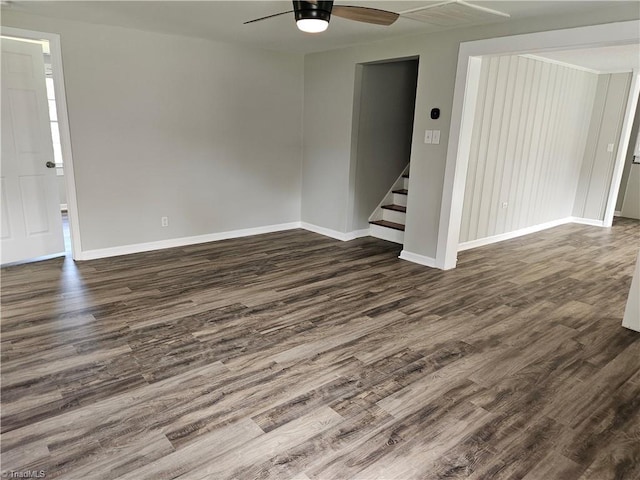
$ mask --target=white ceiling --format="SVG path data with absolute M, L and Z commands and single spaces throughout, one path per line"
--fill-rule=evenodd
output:
M 434 32 L 456 27 L 437 26 L 402 17 L 392 26 L 384 27 L 349 21 L 334 16 L 327 32 L 313 35 L 300 33 L 297 29 L 291 14 L 244 26 L 244 21 L 292 9 L 291 2 L 285 1 L 106 1 L 25 1 L 17 0 L 1 8 L 22 12 L 99 24 L 113 25 L 158 32 L 222 41 L 275 50 L 304 53 L 327 50 L 394 37 L 425 32 Z M 629 3 L 613 1 L 490 1 L 470 0 L 471 3 L 510 14 L 510 18 L 496 16 L 478 17 L 474 24 L 504 22 L 541 16 L 551 16 L 606 9 L 617 3 Z M 442 1 L 373 1 L 343 0 L 336 3 L 371 7 L 398 12 L 402 12 L 440 3 Z

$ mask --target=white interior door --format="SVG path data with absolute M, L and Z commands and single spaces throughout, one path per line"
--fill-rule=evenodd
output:
M 45 80 L 43 52 L 41 45 L 2 38 L 0 42 L 2 51 L 1 64 L 1 118 L 2 124 L 1 147 L 2 158 L 0 172 L 1 229 L 0 260 L 2 264 L 64 252 L 64 242 L 55 168 L 47 168 L 47 162 L 54 162 Z

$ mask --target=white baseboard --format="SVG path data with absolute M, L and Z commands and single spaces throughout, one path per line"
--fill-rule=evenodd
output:
M 301 222 L 300 227 L 306 230 L 325 236 L 339 240 L 344 241 L 349 241 L 358 238 L 369 236 L 369 229 L 366 229 L 349 232 L 341 232 L 311 224 L 305 222 Z
M 83 261 L 151 251 L 217 241 L 288 230 L 300 228 L 342 241 L 348 241 L 370 235 L 370 229 L 366 229 L 349 232 L 340 232 L 304 222 L 292 222 L 287 223 L 196 236 L 186 237 L 122 246 L 82 251 L 77 254 L 76 260 Z M 518 237 L 568 223 L 575 223 L 603 227 L 605 222 L 575 217 L 566 218 L 494 236 L 462 243 L 458 246 L 458 252 Z M 398 258 L 422 265 L 438 269 L 434 258 L 413 253 L 403 250 Z
M 306 223 L 298 222 L 286 223 L 224 232 L 157 241 L 137 244 L 82 251 L 78 253 L 75 259 L 80 261 L 91 260 L 151 251 L 217 241 L 275 232 L 300 228 L 343 241 L 351 240 L 369 235 L 369 229 L 361 230 L 345 233 L 332 230 Z
M 286 223 L 224 232 L 172 239 L 143 243 L 123 246 L 113 247 L 83 251 L 76 256 L 76 260 L 91 260 L 116 256 L 131 254 L 198 244 L 262 234 L 301 228 L 300 222 Z
M 567 217 L 565 218 L 509 232 L 493 236 L 465 242 L 459 244 L 458 251 L 463 251 L 515 238 L 562 225 L 572 223 L 587 225 L 601 227 L 605 226 L 603 221 L 589 219 L 577 217 Z
M 571 217 L 571 223 L 581 224 L 586 225 L 600 227 L 605 227 L 604 221 L 598 220 L 589 219 L 577 217 Z
M 363 238 L 364 237 L 370 236 L 370 229 L 368 228 L 366 229 L 358 230 L 350 232 L 348 235 L 352 237 L 351 239 Z
M 614 211 L 614 217 L 618 217 L 622 216 L 622 212 L 620 211 L 616 211 L 618 210 Z
M 458 247 L 458 251 L 462 251 L 511 239 L 526 235 L 573 222 L 573 217 L 568 217 L 566 218 L 557 220 L 516 230 L 514 231 L 492 236 L 460 243 Z
M 412 253 L 405 250 L 402 250 L 398 258 L 414 263 L 433 268 L 438 268 L 436 265 L 436 259 L 418 254 Z

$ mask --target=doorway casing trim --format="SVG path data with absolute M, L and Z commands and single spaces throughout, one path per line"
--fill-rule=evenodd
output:
M 22 38 L 39 40 L 43 39 L 49 42 L 52 66 L 52 71 L 59 128 L 64 169 L 65 183 L 67 194 L 67 206 L 69 218 L 69 224 L 72 243 L 72 259 L 80 259 L 82 251 L 75 181 L 66 97 L 62 60 L 60 36 L 54 33 L 35 31 L 11 27 L 1 26 L 0 32 L 4 35 Z
M 460 44 L 454 92 L 450 130 L 446 161 L 436 257 L 436 267 L 447 270 L 456 267 L 459 237 L 470 145 L 478 86 L 478 75 L 481 62 L 480 57 L 488 55 L 513 55 L 551 50 L 594 47 L 633 43 L 640 43 L 640 20 L 629 21 L 557 30 L 466 42 Z M 613 191 L 617 191 L 620 181 L 621 169 L 629 139 L 628 129 L 624 128 L 620 138 L 608 202 L 606 208 L 604 225 L 610 226 L 615 208 L 615 199 L 611 201 Z M 636 93 L 632 102 L 637 102 L 637 92 L 640 87 L 638 76 L 635 71 L 630 93 Z M 635 103 L 633 110 L 625 112 L 625 122 L 635 113 Z

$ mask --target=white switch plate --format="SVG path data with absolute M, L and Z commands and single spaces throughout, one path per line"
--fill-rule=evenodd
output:
M 430 144 L 432 143 L 433 131 L 431 130 L 426 130 L 425 132 L 424 143 L 426 144 Z
M 614 151 L 614 145 L 615 144 L 611 143 L 607 145 L 607 152 L 611 153 L 612 152 Z
M 432 142 L 434 144 L 439 144 L 440 142 L 440 130 L 435 130 L 433 131 Z

